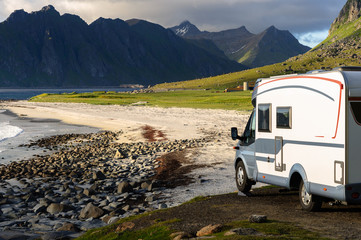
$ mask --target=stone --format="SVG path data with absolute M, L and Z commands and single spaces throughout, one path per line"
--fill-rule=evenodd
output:
M 158 208 L 160 209 L 164 209 L 168 207 L 167 204 L 163 203 L 159 204 Z
M 102 180 L 106 179 L 106 176 L 100 171 L 96 171 L 98 172 L 93 172 L 93 177 L 91 177 L 95 180 Z
M 95 194 L 95 191 L 89 188 L 90 189 L 84 189 L 83 194 L 89 197 L 90 197 L 90 196 Z
M 47 210 L 46 206 L 45 206 L 41 204 L 37 204 L 33 209 L 34 213 L 42 213 L 46 212 L 46 208 Z
M 113 202 L 109 204 L 109 206 L 115 209 L 120 207 L 122 204 L 123 203 L 117 202 Z
M 125 222 L 121 224 L 116 228 L 115 232 L 122 232 L 126 230 L 130 230 L 134 228 L 135 226 L 136 225 L 132 222 Z
M 95 206 L 91 203 L 88 203 L 81 211 L 79 217 L 81 219 L 95 218 L 95 219 L 101 217 L 103 214 L 104 216 L 104 211 L 102 209 Z
M 125 211 L 129 211 L 131 207 L 130 205 L 125 205 L 122 209 Z
M 124 181 L 124 182 L 119 183 L 118 185 L 117 192 L 120 194 L 128 192 L 132 192 L 133 190 L 133 189 L 129 183 Z
M 188 239 L 193 237 L 192 235 L 186 232 L 176 232 L 174 233 L 173 233 L 169 236 L 174 240 Z
M 77 225 L 76 225 L 73 223 L 67 222 L 63 224 L 63 226 L 55 230 L 58 231 L 65 231 L 76 232 L 80 232 L 80 230 Z
M 249 218 L 249 222 L 254 223 L 265 223 L 267 220 L 267 216 L 265 215 L 251 215 Z
M 101 220 L 104 222 L 108 224 L 109 220 L 113 217 L 112 216 L 106 215 L 102 217 L 101 216 Z
M 145 182 L 144 181 L 141 185 L 141 188 L 144 189 L 149 189 L 147 188 L 151 185 L 149 183 Z
M 156 197 L 153 195 L 146 197 L 145 201 L 150 202 L 152 202 L 156 200 Z
M 118 217 L 112 217 L 108 220 L 107 224 L 113 224 L 120 220 L 120 218 Z
M 262 235 L 261 233 L 256 230 L 252 228 L 235 228 L 237 229 L 232 229 L 228 231 L 224 234 L 224 236 L 239 235 L 247 236 L 254 235 Z
M 123 156 L 119 150 L 116 150 L 116 152 L 114 156 L 114 159 L 119 159 L 123 158 Z
M 65 212 L 70 210 L 72 209 L 68 206 L 63 204 L 57 203 L 52 203 L 47 207 L 46 211 L 51 214 L 57 214 L 55 213 Z
M 220 224 L 215 224 L 213 225 L 211 224 L 209 225 L 205 227 L 204 227 L 197 232 L 196 236 L 199 237 L 200 237 L 216 233 L 220 232 L 222 228 L 222 225 Z

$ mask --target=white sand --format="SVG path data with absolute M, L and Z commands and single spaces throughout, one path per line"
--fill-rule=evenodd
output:
M 215 140 L 207 146 L 203 148 L 194 150 L 189 152 L 189 159 L 195 164 L 206 164 L 211 167 L 208 167 L 195 170 L 190 174 L 207 181 L 200 183 L 200 182 L 184 187 L 180 187 L 175 190 L 168 190 L 167 193 L 175 203 L 180 203 L 200 195 L 208 195 L 232 192 L 237 190 L 235 185 L 234 176 L 234 168 L 233 164 L 235 153 L 232 147 L 237 143 L 230 138 L 230 127 L 238 127 L 242 132 L 249 117 L 249 113 L 242 113 L 237 111 L 219 110 L 192 109 L 184 108 L 164 108 L 137 106 L 99 105 L 95 105 L 72 103 L 37 103 L 22 101 L 18 102 L 9 102 L 0 104 L 0 109 L 8 109 L 19 115 L 35 118 L 59 119 L 67 123 L 92 126 L 106 130 L 120 131 L 124 132 L 121 142 L 140 141 L 145 141 L 142 136 L 142 126 L 148 125 L 164 132 L 169 140 L 178 139 L 187 139 L 214 136 L 216 136 Z

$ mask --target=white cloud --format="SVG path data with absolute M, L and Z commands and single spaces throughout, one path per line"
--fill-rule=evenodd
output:
M 324 30 L 298 34 L 294 34 L 301 44 L 308 46 L 312 48 L 316 46 L 321 42 L 326 39 L 326 38 L 328 35 L 328 30 L 326 29 Z

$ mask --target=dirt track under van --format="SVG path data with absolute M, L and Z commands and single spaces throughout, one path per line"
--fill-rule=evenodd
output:
M 142 228 L 150 225 L 159 220 L 165 221 L 177 218 L 181 220 L 172 224 L 172 228 L 193 234 L 204 226 L 211 224 L 225 224 L 233 221 L 246 220 L 253 214 L 267 215 L 269 220 L 275 220 L 285 222 L 289 222 L 308 230 L 319 233 L 325 237 L 340 239 L 361 239 L 361 206 L 332 206 L 324 203 L 320 212 L 307 212 L 302 210 L 298 201 L 298 192 L 289 192 L 284 189 L 278 188 L 270 188 L 268 189 L 256 189 L 252 191 L 252 195 L 247 197 L 243 196 L 239 196 L 235 193 L 210 197 L 204 200 L 172 208 L 167 211 L 155 212 L 148 216 L 142 218 L 135 221 L 137 228 Z

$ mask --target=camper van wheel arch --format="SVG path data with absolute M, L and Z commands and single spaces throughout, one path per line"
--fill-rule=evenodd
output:
M 303 179 L 300 183 L 299 190 L 299 198 L 302 209 L 303 209 L 310 212 L 313 211 L 317 211 L 321 208 L 322 202 L 318 197 L 312 194 L 308 193 L 304 184 Z
M 238 190 L 244 193 L 245 193 L 249 192 L 252 186 L 253 185 L 251 180 L 248 177 L 245 166 L 242 160 L 241 160 L 237 162 L 236 167 L 236 182 Z

